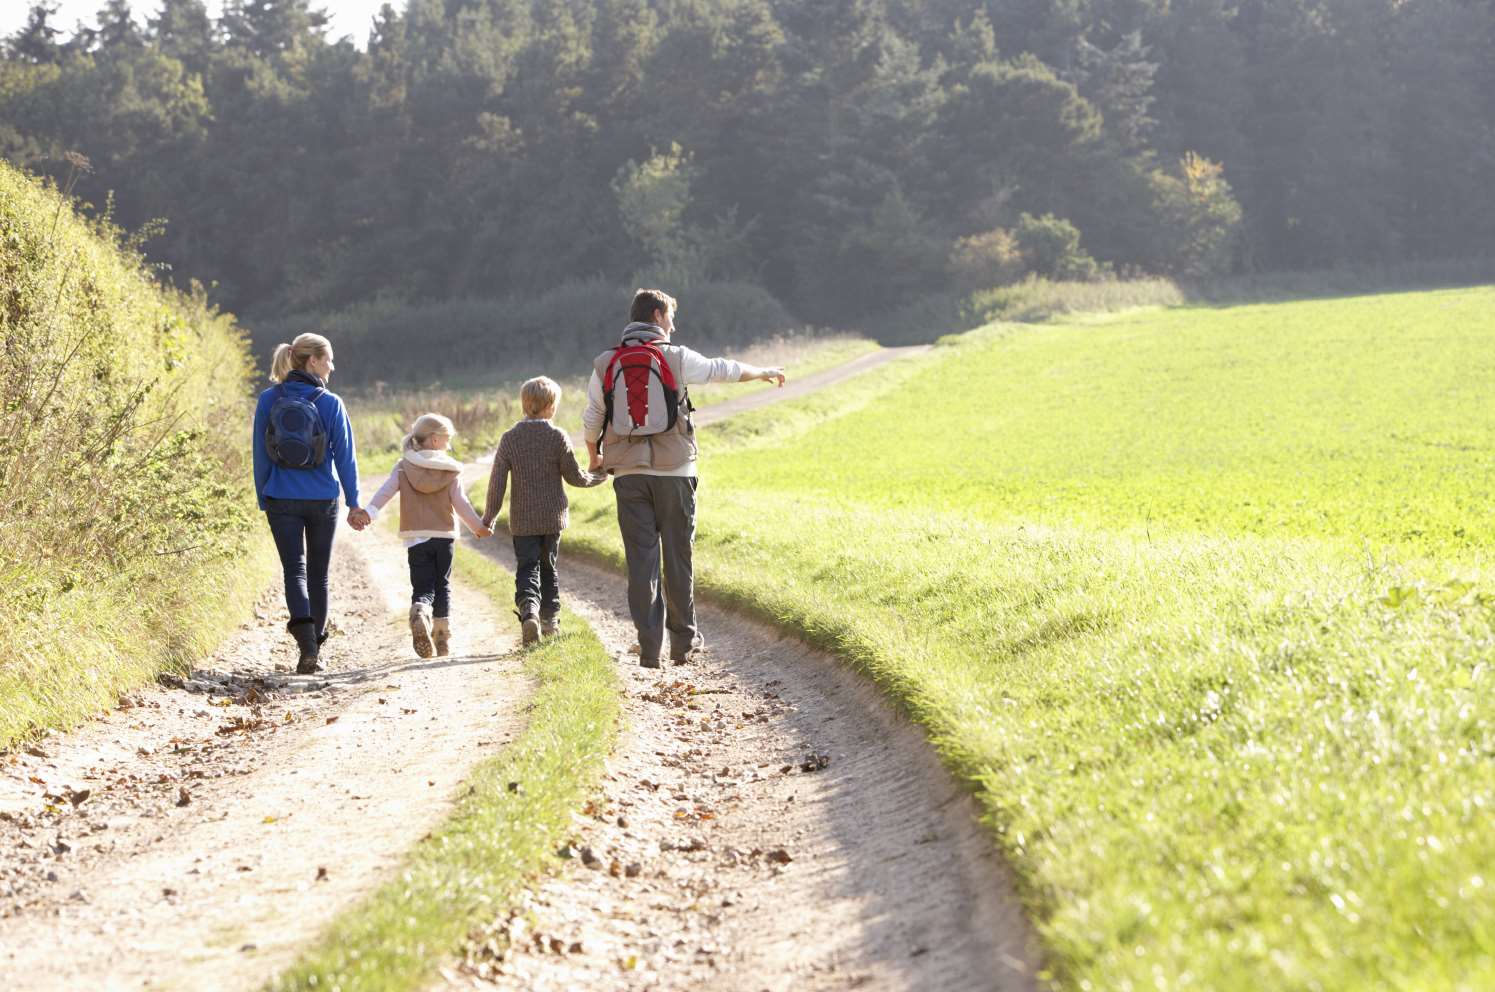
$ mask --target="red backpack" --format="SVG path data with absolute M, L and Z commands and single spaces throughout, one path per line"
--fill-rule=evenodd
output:
M 674 374 L 657 341 L 625 340 L 616 347 L 602 378 L 606 422 L 616 434 L 624 437 L 653 435 L 668 432 L 675 427 L 679 415 L 680 395 Z M 622 402 L 614 401 L 622 393 Z

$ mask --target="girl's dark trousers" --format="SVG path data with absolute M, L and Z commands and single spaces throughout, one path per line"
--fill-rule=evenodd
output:
M 412 603 L 425 603 L 433 607 L 432 616 L 436 618 L 447 618 L 449 613 L 450 579 L 453 564 L 454 538 L 432 538 L 410 547 L 407 552 L 412 588 Z

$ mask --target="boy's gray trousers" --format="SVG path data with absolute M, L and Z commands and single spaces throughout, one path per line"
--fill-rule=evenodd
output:
M 695 498 L 698 479 L 638 474 L 616 477 L 613 483 L 620 531 L 625 549 L 628 577 L 628 598 L 631 617 L 638 633 L 641 660 L 659 659 L 665 630 L 669 632 L 671 658 L 681 660 L 691 651 L 697 633 L 694 604 L 692 555 L 696 516 Z

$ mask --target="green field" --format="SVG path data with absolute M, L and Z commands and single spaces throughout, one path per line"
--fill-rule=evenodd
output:
M 1072 989 L 1481 989 L 1495 984 L 1495 715 L 1490 668 L 1495 622 L 1488 484 L 1495 411 L 1485 398 L 1495 362 L 1495 289 L 1475 289 L 1244 307 L 1155 310 L 1101 320 L 989 328 L 950 340 L 925 359 L 893 364 L 817 397 L 735 419 L 705 436 L 697 576 L 713 594 L 801 629 L 866 671 L 922 723 L 953 769 L 972 784 L 1044 940 L 1053 984 Z M 571 544 L 619 555 L 610 492 L 575 493 Z

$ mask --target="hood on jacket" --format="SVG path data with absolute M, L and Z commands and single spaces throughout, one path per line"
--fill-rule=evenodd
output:
M 624 341 L 633 340 L 656 340 L 667 344 L 668 339 L 661 328 L 654 324 L 643 322 L 631 322 L 625 328 L 620 339 Z
M 405 450 L 400 461 L 401 471 L 406 479 L 418 493 L 437 493 L 450 486 L 454 475 L 459 475 L 464 465 L 453 458 L 447 451 L 421 450 Z

